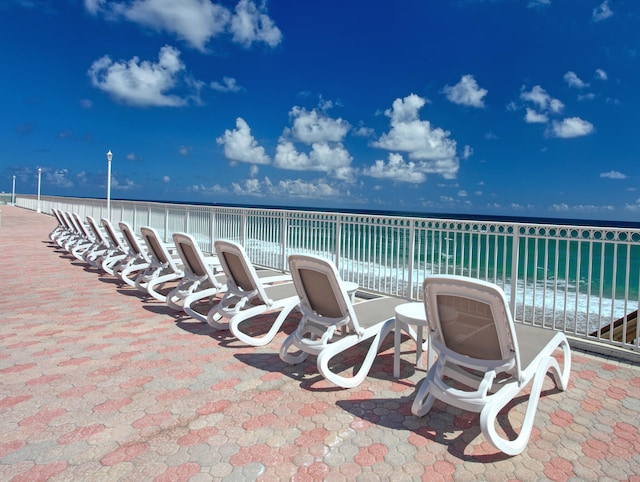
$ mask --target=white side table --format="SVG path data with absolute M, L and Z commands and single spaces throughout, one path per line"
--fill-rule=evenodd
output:
M 400 357 L 401 329 L 404 325 L 411 337 L 415 339 L 417 347 L 416 352 L 416 363 L 419 368 L 423 368 L 422 358 L 423 346 L 423 329 L 427 324 L 424 302 L 412 302 L 399 305 L 395 309 L 394 346 L 394 377 L 399 379 L 400 373 Z M 413 325 L 417 327 L 417 335 L 410 326 Z

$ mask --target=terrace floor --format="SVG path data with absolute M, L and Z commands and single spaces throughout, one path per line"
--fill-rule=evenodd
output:
M 48 233 L 56 224 L 52 217 L 9 206 L 1 206 L 0 261 L 4 275 L 0 303 L 0 481 L 65 480 L 157 480 L 395 480 L 502 480 L 579 479 L 640 480 L 640 369 L 634 365 L 575 351 L 569 391 L 559 392 L 548 377 L 540 403 L 531 440 L 523 454 L 511 458 L 495 451 L 480 434 L 478 416 L 438 403 L 424 419 L 410 414 L 415 387 L 426 374 L 415 366 L 415 345 L 406 337 L 402 345 L 402 378 L 393 379 L 393 335 L 389 338 L 365 383 L 353 390 L 338 389 L 318 376 L 313 360 L 292 368 L 280 361 L 277 351 L 285 335 L 281 333 L 269 347 L 246 347 L 229 335 L 184 317 L 76 261 L 48 243 Z M 518 430 L 526 402 L 522 396 L 505 415 L 505 426 Z M 285 324 L 285 333 L 295 329 L 295 320 Z

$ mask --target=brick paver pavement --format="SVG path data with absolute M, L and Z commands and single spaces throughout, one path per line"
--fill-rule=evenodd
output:
M 502 480 L 581 479 L 640 480 L 640 373 L 638 367 L 574 351 L 574 363 L 568 392 L 557 392 L 549 378 L 538 409 L 532 438 L 524 453 L 511 458 L 497 452 L 479 433 L 478 416 L 438 403 L 427 417 L 417 419 L 410 412 L 413 394 L 425 371 L 414 368 L 414 345 L 406 338 L 403 344 L 402 378 L 393 379 L 393 339 L 391 335 L 365 383 L 353 390 L 338 389 L 317 376 L 313 360 L 293 368 L 281 362 L 277 354 L 284 332 L 265 348 L 245 347 L 231 336 L 184 317 L 76 261 L 48 244 L 48 234 L 55 224 L 53 217 L 3 205 L 0 230 L 0 264 L 3 274 L 0 302 L 0 481 L 71 480 L 297 480 Z M 507 428 L 518 427 L 526 401 L 524 396 L 509 408 Z M 296 319 L 285 324 L 285 333 L 294 329 Z

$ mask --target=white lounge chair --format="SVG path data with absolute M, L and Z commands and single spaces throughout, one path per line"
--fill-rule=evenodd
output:
M 119 222 L 120 231 L 122 232 L 124 244 L 127 250 L 125 258 L 118 263 L 114 268 L 114 274 L 118 277 L 126 284 L 135 288 L 135 276 L 150 266 L 150 260 L 146 252 L 142 247 L 138 239 L 129 224 L 125 222 Z
M 71 229 L 67 220 L 64 211 L 55 209 L 54 212 L 58 221 L 59 225 L 50 233 L 50 237 L 53 242 L 60 247 L 62 247 L 63 242 L 71 233 Z
M 60 211 L 56 208 L 52 208 L 52 212 L 58 223 L 54 229 L 50 232 L 49 237 L 51 241 L 55 243 L 57 238 L 61 235 L 67 231 L 67 227 L 61 216 Z
M 563 333 L 514 322 L 503 290 L 494 284 L 464 277 L 440 275 L 426 278 L 423 285 L 425 306 L 431 346 L 438 356 L 418 390 L 412 406 L 412 413 L 420 417 L 428 413 L 436 399 L 465 410 L 480 413 L 480 425 L 482 433 L 487 440 L 504 453 L 514 455 L 523 452 L 528 442 L 545 375 L 550 371 L 558 388 L 565 391 L 570 376 L 571 356 L 568 341 Z M 496 430 L 496 418 L 501 409 L 517 396 L 531 381 L 533 382 L 520 434 L 513 441 L 502 437 Z M 558 348 L 562 347 L 564 358 L 562 371 L 553 353 Z
M 96 269 L 102 269 L 100 265 L 100 257 L 106 253 L 108 248 L 108 240 L 100 227 L 93 217 L 87 216 L 87 221 L 94 241 L 91 247 L 83 253 L 83 260 Z
M 123 243 L 119 236 L 116 232 L 111 223 L 107 218 L 102 218 L 101 223 L 106 234 L 107 245 L 107 249 L 100 259 L 99 263 L 102 269 L 107 273 L 114 276 L 114 268 L 118 263 L 126 258 L 128 249 Z
M 83 261 L 84 253 L 93 246 L 94 238 L 87 228 L 85 224 L 77 213 L 72 213 L 70 218 L 75 234 L 69 237 L 65 246 L 72 255 L 78 260 Z
M 290 255 L 289 264 L 293 280 L 300 299 L 299 309 L 302 313 L 302 318 L 296 330 L 284 340 L 280 350 L 280 358 L 287 363 L 296 364 L 305 360 L 309 354 L 317 356 L 317 367 L 321 375 L 336 385 L 346 388 L 351 388 L 360 384 L 368 374 L 383 341 L 387 335 L 394 327 L 395 307 L 406 301 L 396 298 L 384 297 L 353 303 L 342 282 L 334 264 L 327 259 L 308 255 Z M 329 365 L 332 358 L 373 337 L 373 339 L 360 368 L 353 376 L 344 376 L 334 372 Z M 289 352 L 292 347 L 295 351 Z
M 278 281 L 290 281 L 290 276 L 286 275 L 276 276 L 270 276 L 267 281 L 272 284 L 268 285 L 266 280 L 260 277 L 249 260 L 243 247 L 235 242 L 218 240 L 214 243 L 216 252 L 224 271 L 227 281 L 227 290 L 220 302 L 207 313 L 207 323 L 217 330 L 230 329 L 234 336 L 243 342 L 255 346 L 262 346 L 268 344 L 275 336 L 291 311 L 298 303 L 298 297 L 292 283 L 286 282 L 278 284 Z M 241 328 L 241 324 L 254 317 L 271 311 L 281 311 L 267 333 L 260 336 L 253 336 Z M 229 320 L 224 323 L 223 319 Z
M 165 244 L 160 238 L 156 230 L 150 227 L 141 227 L 141 235 L 148 248 L 148 255 L 151 261 L 149 266 L 136 278 L 135 285 L 139 290 L 148 294 L 159 301 L 166 302 L 166 295 L 157 291 L 167 282 L 178 280 L 184 276 L 183 270 L 177 263 Z
M 169 306 L 178 311 L 184 311 L 189 315 L 202 322 L 206 322 L 206 314 L 202 314 L 192 309 L 192 305 L 203 299 L 212 297 L 226 290 L 226 278 L 223 273 L 216 276 L 214 272 L 216 268 L 221 269 L 220 260 L 214 256 L 205 257 L 194 238 L 186 233 L 174 233 L 172 237 L 177 251 L 182 261 L 184 274 L 175 288 L 168 293 L 166 300 Z

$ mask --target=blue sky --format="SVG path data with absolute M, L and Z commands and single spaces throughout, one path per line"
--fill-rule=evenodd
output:
M 111 198 L 445 213 L 640 221 L 640 113 L 640 1 L 631 0 L 458 0 L 383 2 L 356 0 L 270 0 L 3 0 L 0 6 L 0 48 L 2 105 L 0 119 L 0 190 L 9 192 L 14 174 L 18 193 L 36 193 L 37 168 L 42 167 L 42 195 L 106 197 L 107 149 L 113 152 Z

